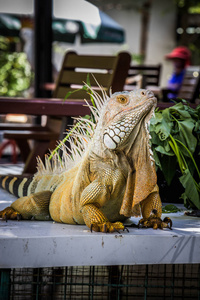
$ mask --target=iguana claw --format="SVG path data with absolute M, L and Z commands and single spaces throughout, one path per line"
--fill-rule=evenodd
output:
M 172 230 L 172 222 L 170 218 L 169 217 L 165 217 L 163 221 L 160 217 L 153 216 L 153 215 L 146 219 L 141 219 L 138 224 L 138 228 L 148 228 L 158 229 L 170 228 L 168 229 Z
M 1 218 L 7 222 L 7 220 L 11 219 L 12 220 L 18 220 L 18 221 L 22 219 L 22 218 L 21 214 L 20 214 L 11 207 L 8 207 L 4 209 L 5 210 L 0 211 L 0 218 Z
M 17 213 L 17 221 L 20 221 L 22 218 L 21 214 Z
M 101 224 L 102 223 L 92 223 L 90 227 L 90 231 L 92 232 L 93 230 L 97 232 L 109 233 L 113 232 L 117 231 L 116 232 L 120 233 L 119 229 L 120 230 L 124 230 L 122 231 L 127 230 L 128 232 L 128 229 L 122 224 L 124 223 L 118 222 L 114 222 L 116 223 L 107 222 L 107 221 Z
M 129 231 L 127 227 L 124 227 L 123 231 L 125 231 L 126 230 L 129 234 Z

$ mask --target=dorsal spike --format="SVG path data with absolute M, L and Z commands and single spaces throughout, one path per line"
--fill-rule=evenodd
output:
M 58 152 L 50 152 L 52 159 L 50 160 L 48 154 L 45 158 L 45 164 L 38 156 L 37 161 L 37 168 L 38 172 L 35 174 L 51 174 L 56 173 L 63 172 L 69 169 L 78 162 L 79 162 L 86 150 L 89 145 L 89 143 L 93 136 L 96 125 L 99 119 L 100 113 L 102 109 L 108 98 L 108 97 L 104 89 L 98 84 L 102 94 L 101 96 L 89 86 L 85 84 L 87 87 L 94 102 L 95 106 L 91 105 L 87 100 L 85 100 L 86 104 L 90 109 L 95 121 L 91 119 L 81 118 L 83 117 L 73 118 L 78 122 L 67 131 L 69 147 L 61 142 L 58 143 L 59 149 L 62 153 L 61 158 Z

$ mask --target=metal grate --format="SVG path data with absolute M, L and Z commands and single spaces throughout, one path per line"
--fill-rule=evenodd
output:
M 34 299 L 49 300 L 54 299 L 58 300 L 62 299 L 79 300 L 113 300 L 117 299 L 124 300 L 136 299 L 161 300 L 181 299 L 200 300 L 200 264 L 186 265 L 148 265 L 116 266 L 66 267 L 61 268 L 21 269 L 1 270 L 1 282 L 0 299 L 3 300 L 30 300 Z

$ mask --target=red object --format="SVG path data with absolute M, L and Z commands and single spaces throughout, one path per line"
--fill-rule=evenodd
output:
M 179 58 L 185 60 L 186 64 L 186 66 L 190 65 L 191 52 L 190 52 L 188 48 L 183 46 L 179 46 L 179 47 L 174 48 L 171 53 L 167 54 L 165 57 L 168 59 Z
M 4 141 L 0 147 L 0 158 L 1 158 L 3 150 L 8 146 L 11 146 L 12 148 L 12 161 L 15 165 L 17 162 L 17 155 L 16 148 L 17 146 L 15 140 L 10 140 L 8 141 Z

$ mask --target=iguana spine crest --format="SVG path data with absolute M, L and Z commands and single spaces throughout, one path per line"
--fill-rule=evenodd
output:
M 91 141 L 95 131 L 99 118 L 100 112 L 102 111 L 103 107 L 108 99 L 108 97 L 104 90 L 99 86 L 102 93 L 102 97 L 90 87 L 86 85 L 94 102 L 94 106 L 90 104 L 87 100 L 85 100 L 86 104 L 90 109 L 93 116 L 94 121 L 83 117 L 73 118 L 77 122 L 75 126 L 73 126 L 71 130 L 71 134 L 68 139 L 69 147 L 67 147 L 63 142 L 60 149 L 62 153 L 62 160 L 56 151 L 50 162 L 49 158 L 50 155 L 46 155 L 44 163 L 42 161 L 40 157 L 37 157 L 37 168 L 38 172 L 34 176 L 43 175 L 60 174 L 65 171 L 71 168 L 82 159 L 82 157 L 87 150 L 88 146 Z M 111 97 L 112 95 L 110 90 Z

